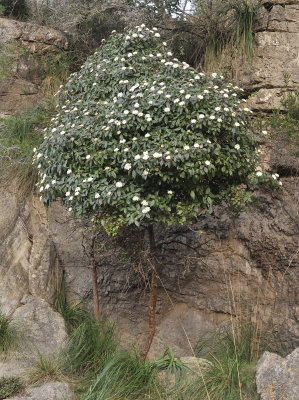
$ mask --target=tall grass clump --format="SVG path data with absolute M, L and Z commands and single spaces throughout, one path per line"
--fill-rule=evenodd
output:
M 7 316 L 2 312 L 0 311 L 0 354 L 2 353 L 1 352 L 6 353 L 8 352 L 17 345 L 19 338 L 19 333 L 17 327 L 11 319 L 11 318 Z
M 67 298 L 67 289 L 64 281 L 62 281 L 60 286 L 57 291 L 54 304 L 54 310 L 61 314 L 64 319 L 68 333 L 71 334 L 75 329 L 79 327 L 82 322 L 86 320 L 87 316 L 86 311 L 83 306 L 82 302 L 76 302 L 70 303 Z
M 33 108 L 23 112 L 17 113 L 10 117 L 0 119 L 0 172 L 8 181 L 12 178 L 17 178 L 21 187 L 26 191 L 32 187 L 36 178 L 36 173 L 32 167 L 32 160 L 33 148 L 39 145 L 43 141 L 42 129 L 49 124 L 55 108 L 53 103 L 41 104 Z
M 208 361 L 209 366 L 202 371 L 202 375 L 197 375 L 190 381 L 180 389 L 182 399 L 187 400 L 195 399 L 208 400 L 254 400 L 258 398 L 256 390 L 255 379 L 255 369 L 258 359 L 265 350 L 269 349 L 271 341 L 264 333 L 260 331 L 256 324 L 247 319 L 237 319 L 224 326 L 206 340 L 202 340 L 197 344 L 196 351 L 196 356 L 204 358 Z
M 144 362 L 139 354 L 123 350 L 116 353 L 105 365 L 105 366 L 101 372 L 94 380 L 85 396 L 83 396 L 83 400 L 114 400 L 123 399 L 130 400 L 152 398 L 156 398 L 158 389 L 157 375 L 160 370 L 153 364 Z
M 175 27 L 172 38 L 172 41 L 175 52 L 184 54 L 184 59 L 197 68 L 201 68 L 207 71 L 218 71 L 227 72 L 230 77 L 232 60 L 236 55 L 242 59 L 251 59 L 254 52 L 254 31 L 258 21 L 261 4 L 258 0 L 226 0 L 204 1 L 198 0 L 193 3 L 193 9 L 192 14 L 182 19 L 175 21 Z

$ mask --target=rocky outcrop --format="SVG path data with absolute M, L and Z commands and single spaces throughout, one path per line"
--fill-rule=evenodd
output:
M 0 306 L 5 313 L 9 314 L 14 312 L 21 304 L 26 295 L 33 295 L 49 302 L 53 304 L 54 297 L 61 274 L 58 264 L 58 259 L 54 244 L 50 237 L 43 219 L 44 210 L 38 202 L 22 202 L 18 196 L 16 189 L 12 186 L 9 188 L 5 185 L 0 188 L 0 198 L 1 214 L 0 221 L 1 225 L 0 240 Z
M 0 116 L 8 116 L 17 111 L 24 110 L 33 106 L 42 99 L 42 94 L 39 88 L 42 72 L 38 60 L 36 56 L 48 55 L 68 49 L 68 42 L 66 36 L 57 30 L 38 25 L 4 18 L 0 18 L 0 57 L 9 59 L 8 76 L 3 78 L 0 82 Z
M 42 386 L 34 387 L 27 389 L 25 394 L 21 397 L 16 397 L 10 399 L 12 400 L 74 400 L 74 395 L 70 389 L 68 384 L 60 382 L 51 382 Z
M 299 265 L 298 241 L 299 193 L 297 177 L 284 177 L 282 192 L 260 191 L 255 192 L 256 204 L 247 212 L 243 212 L 237 220 L 233 219 L 226 208 L 218 208 L 214 216 L 201 216 L 193 227 L 179 226 L 168 228 L 161 226 L 156 229 L 158 247 L 164 267 L 160 272 L 159 299 L 157 307 L 157 333 L 152 346 L 152 356 L 160 355 L 165 347 L 171 346 L 178 356 L 193 354 L 190 345 L 194 346 L 201 335 L 230 319 L 230 315 L 249 314 L 260 322 L 265 330 L 270 329 L 284 348 L 293 348 L 299 345 L 299 299 L 298 295 Z M 13 312 L 21 303 L 25 293 L 49 299 L 45 288 L 49 287 L 48 294 L 54 293 L 55 271 L 63 268 L 70 295 L 91 301 L 92 289 L 88 257 L 89 235 L 82 221 L 73 219 L 58 201 L 46 211 L 35 197 L 20 204 L 16 201 L 11 201 L 12 211 L 9 218 L 8 204 L 4 202 L 8 220 L 2 222 L 5 229 L 1 258 L 1 303 L 6 310 Z M 120 238 L 110 238 L 104 233 L 99 234 L 97 253 L 98 284 L 100 295 L 100 306 L 103 314 L 107 315 L 117 322 L 122 340 L 126 342 L 142 343 L 147 327 L 147 265 L 141 263 L 138 250 L 144 232 L 137 230 L 129 230 Z M 59 257 L 59 264 L 52 263 L 44 250 L 43 243 L 51 243 Z M 27 229 L 20 223 L 19 214 Z M 146 256 L 146 245 L 141 254 Z M 31 254 L 34 249 L 37 262 Z
M 289 87 L 298 87 L 299 81 L 299 0 L 295 1 L 265 1 L 261 11 L 260 20 L 255 37 L 256 44 L 254 57 L 252 61 L 247 63 L 243 63 L 238 72 L 239 80 L 240 85 L 249 91 L 254 92 L 254 96 L 250 98 L 248 104 L 254 110 L 261 110 L 268 111 L 281 106 L 280 101 L 282 95 L 285 87 L 285 82 L 286 74 L 289 78 Z
M 256 371 L 256 376 L 257 390 L 261 397 L 261 400 L 298 400 L 299 388 L 298 375 L 299 377 L 299 347 L 285 358 L 283 358 L 276 354 L 265 352 L 257 364 Z
M 30 23 L 17 21 L 9 19 L 0 18 L 0 35 L 2 44 L 8 44 L 16 41 L 31 53 L 44 54 L 59 50 L 66 50 L 68 46 L 68 42 L 65 36 L 60 32 L 51 28 Z
M 18 376 L 25 380 L 28 378 L 28 371 L 40 356 L 49 356 L 58 352 L 64 343 L 67 337 L 66 329 L 64 320 L 60 314 L 54 311 L 46 301 L 37 297 L 27 296 L 22 301 L 22 305 L 16 309 L 13 315 L 13 323 L 16 328 L 18 339 L 14 351 L 7 354 L 0 354 L 0 377 L 10 378 Z

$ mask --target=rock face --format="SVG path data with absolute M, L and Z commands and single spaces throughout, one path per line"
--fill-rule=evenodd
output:
M 298 400 L 299 388 L 298 375 L 299 377 L 299 347 L 285 358 L 283 358 L 276 354 L 265 352 L 259 361 L 256 368 L 257 373 L 256 376 L 257 390 L 261 397 L 261 400 Z
M 51 304 L 53 300 L 61 274 L 58 264 L 57 254 L 55 250 L 55 246 L 47 231 L 47 227 L 42 223 L 44 210 L 37 201 L 32 198 L 33 202 L 22 202 L 19 198 L 12 185 L 8 190 L 7 185 L 0 188 L 0 199 L 1 213 L 0 222 L 2 227 L 0 235 L 0 306 L 5 313 L 9 314 L 15 311 L 22 303 L 22 299 L 27 295 L 33 295 L 46 300 Z
M 39 298 L 29 297 L 26 301 L 26 303 L 17 309 L 13 315 L 13 319 L 21 329 L 24 337 L 24 342 L 21 348 L 23 353 L 26 352 L 28 356 L 38 352 L 41 354 L 50 355 L 56 352 L 63 344 L 66 338 L 65 322 L 61 315 L 54 311 L 46 301 Z
M 0 81 L 0 116 L 8 116 L 15 112 L 34 106 L 37 102 L 41 100 L 42 95 L 39 89 L 41 70 L 38 60 L 36 56 L 47 55 L 66 50 L 68 46 L 68 42 L 65 36 L 57 30 L 38 25 L 4 18 L 0 18 L 0 55 L 3 59 L 8 58 L 9 64 L 7 67 L 9 71 L 8 76 Z
M 27 389 L 25 396 L 20 397 L 16 397 L 10 399 L 12 400 L 74 400 L 74 395 L 66 383 L 58 382 L 51 382 L 41 386 Z
M 12 43 L 13 41 L 17 41 L 31 53 L 43 54 L 59 50 L 66 50 L 68 46 L 68 42 L 65 36 L 58 31 L 50 28 L 30 23 L 17 21 L 9 19 L 0 18 L 0 31 L 1 43 L 6 44 Z
M 264 2 L 261 12 L 260 24 L 255 34 L 256 46 L 255 55 L 252 62 L 242 65 L 239 72 L 239 81 L 241 86 L 246 88 L 251 91 L 257 92 L 254 97 L 249 99 L 249 106 L 254 110 L 259 110 L 270 111 L 274 108 L 281 106 L 280 101 L 285 85 L 285 74 L 289 75 L 289 83 L 290 87 L 298 87 L 299 81 L 299 0 L 293 1 L 278 1 Z

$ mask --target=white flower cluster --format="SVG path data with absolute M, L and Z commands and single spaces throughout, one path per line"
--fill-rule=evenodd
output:
M 126 209 L 133 205 L 139 219 L 149 216 L 161 201 L 174 201 L 181 196 L 173 193 L 184 193 L 183 186 L 185 181 L 205 183 L 219 174 L 222 151 L 226 158 L 231 157 L 232 169 L 237 163 L 246 164 L 246 142 L 250 137 L 247 133 L 247 117 L 251 112 L 247 107 L 243 108 L 237 94 L 242 89 L 224 82 L 224 77 L 216 73 L 209 75 L 196 71 L 186 63 L 174 58 L 164 42 L 159 41 L 160 35 L 156 28 L 150 29 L 141 25 L 123 35 L 115 33 L 106 42 L 113 57 L 107 58 L 107 52 L 101 49 L 86 61 L 80 71 L 71 75 L 67 83 L 57 93 L 59 102 L 57 115 L 53 118 L 50 128 L 45 131 L 43 145 L 34 151 L 34 162 L 39 171 L 39 189 L 45 202 L 60 196 L 72 210 L 89 210 L 96 205 L 119 208 L 123 201 Z

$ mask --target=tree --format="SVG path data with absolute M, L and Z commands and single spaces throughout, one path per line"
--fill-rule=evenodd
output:
M 210 76 L 198 72 L 185 63 L 174 59 L 166 44 L 160 40 L 160 35 L 155 28 L 151 30 L 142 26 L 123 34 L 113 33 L 97 52 L 88 59 L 79 71 L 71 75 L 68 81 L 58 94 L 58 113 L 45 133 L 44 141 L 33 157 L 39 176 L 38 186 L 42 201 L 47 205 L 59 197 L 74 216 L 89 215 L 96 226 L 100 222 L 109 233 L 116 234 L 119 227 L 133 224 L 146 226 L 148 231 L 152 258 L 152 281 L 149 306 L 150 312 L 150 332 L 143 353 L 146 357 L 155 331 L 155 307 L 157 296 L 158 265 L 154 233 L 154 225 L 159 222 L 174 224 L 193 220 L 200 212 L 212 212 L 215 205 L 225 201 L 240 207 L 250 200 L 252 184 L 264 183 L 277 184 L 276 177 L 262 171 L 258 149 L 258 135 L 249 131 L 248 126 L 249 109 L 242 107 L 238 96 L 239 88 L 225 82 L 223 77 L 215 73 Z

